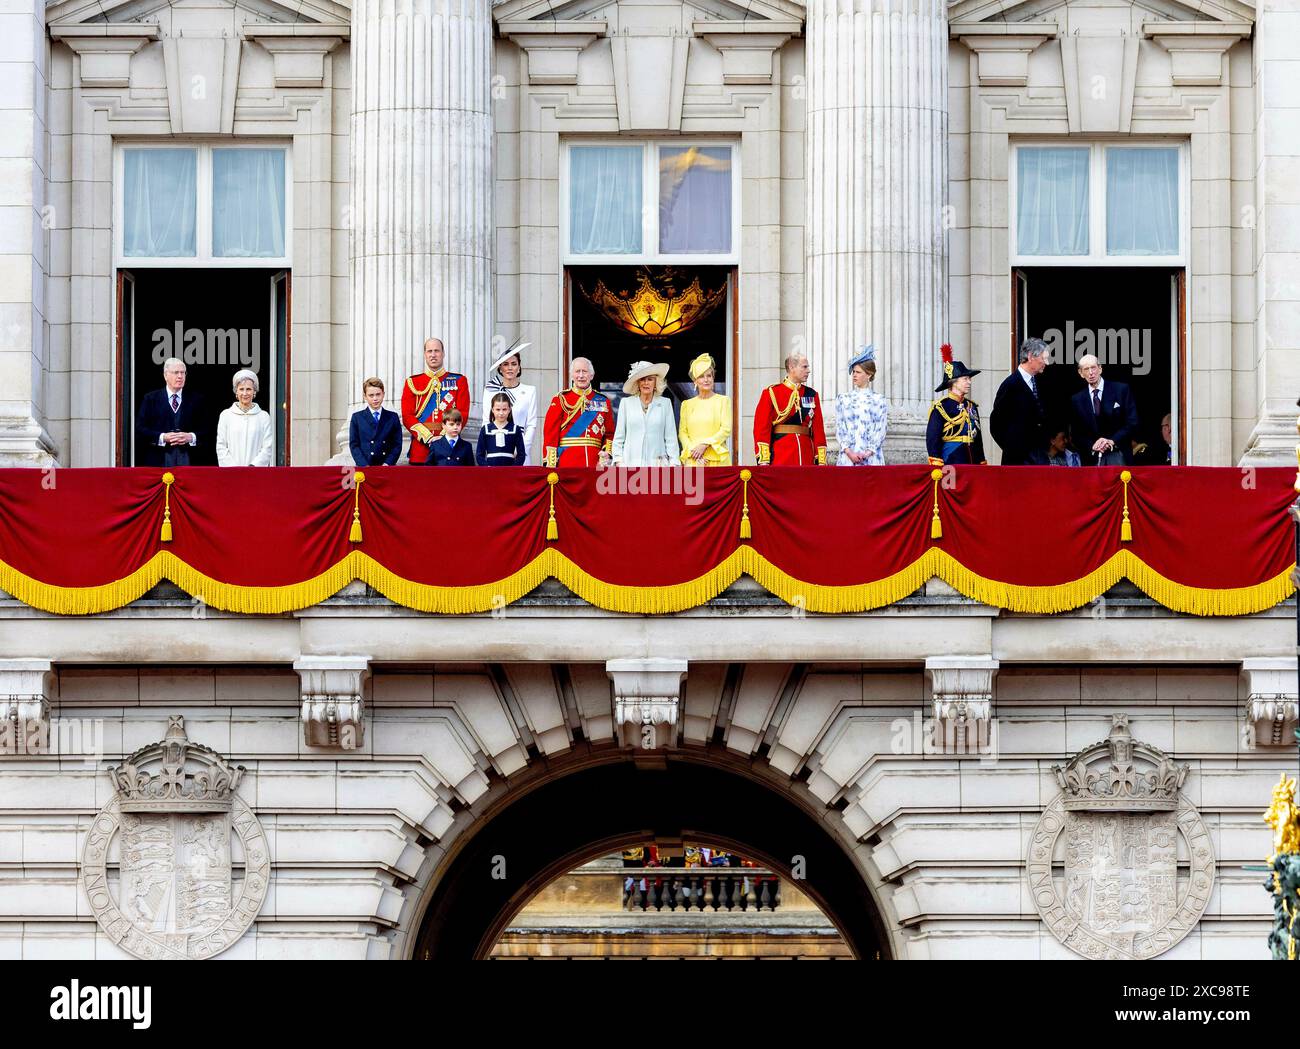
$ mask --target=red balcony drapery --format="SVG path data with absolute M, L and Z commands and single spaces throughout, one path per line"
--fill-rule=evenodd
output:
M 970 598 L 1014 611 L 1054 613 L 1085 605 L 1124 577 L 1174 611 L 1206 615 L 1242 615 L 1271 607 L 1292 593 L 1294 530 L 1286 511 L 1293 498 L 1294 469 L 1133 468 L 1126 486 L 1119 468 L 955 468 L 936 480 L 925 465 L 864 469 L 772 467 L 735 469 L 557 470 L 553 501 L 556 539 L 546 539 L 553 496 L 546 469 L 368 468 L 358 489 L 351 470 L 332 468 L 254 469 L 178 468 L 168 488 L 160 468 L 0 471 L 0 588 L 33 607 L 60 614 L 90 614 L 128 605 L 165 577 L 217 609 L 275 614 L 312 605 L 359 578 L 400 605 L 438 613 L 480 612 L 509 604 L 552 576 L 594 605 L 616 611 L 661 614 L 700 605 L 746 573 L 786 602 L 817 612 L 858 612 L 898 601 L 936 575 Z M 1122 540 L 1126 494 L 1132 541 Z M 355 509 L 362 539 L 350 542 Z M 173 537 L 161 540 L 165 508 Z M 740 538 L 747 504 L 750 538 Z

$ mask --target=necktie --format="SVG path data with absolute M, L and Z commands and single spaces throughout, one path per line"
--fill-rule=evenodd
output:
M 179 403 L 179 398 L 177 394 L 173 394 L 170 399 L 171 405 L 171 409 L 174 413 L 178 413 Z
M 1038 397 L 1038 392 L 1037 388 L 1036 377 L 1031 375 L 1029 378 L 1031 391 L 1037 400 Z
M 380 411 L 373 411 L 373 417 L 375 422 L 378 423 L 380 419 Z
M 1092 391 L 1092 401 L 1094 414 L 1098 416 L 1101 414 L 1101 406 L 1099 390 L 1095 388 Z

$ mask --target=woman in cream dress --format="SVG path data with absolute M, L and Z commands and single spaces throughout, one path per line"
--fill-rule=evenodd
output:
M 714 392 L 715 360 L 706 353 L 694 359 L 689 367 L 690 377 L 698 391 L 697 396 L 682 402 L 679 434 L 681 449 L 681 461 L 687 465 L 721 466 L 731 464 L 728 440 L 731 434 L 732 406 L 728 397 Z
M 232 383 L 236 399 L 233 405 L 222 412 L 218 421 L 216 440 L 216 451 L 219 466 L 271 466 L 273 453 L 273 430 L 271 418 L 253 399 L 258 392 L 259 384 L 254 372 L 244 369 L 236 372 Z
M 632 467 L 668 465 L 677 465 L 680 452 L 671 402 L 661 395 L 666 387 L 667 364 L 656 364 L 642 361 L 633 364 L 624 387 L 625 397 L 619 402 L 617 424 L 612 449 L 613 464 Z
M 532 344 L 524 341 L 511 346 L 489 366 L 489 376 L 483 394 L 483 426 L 488 426 L 492 420 L 491 404 L 496 393 L 504 393 L 510 400 L 514 424 L 522 431 L 525 453 L 524 465 L 530 465 L 533 438 L 537 423 L 538 400 L 536 387 L 521 383 L 522 366 L 520 354 Z

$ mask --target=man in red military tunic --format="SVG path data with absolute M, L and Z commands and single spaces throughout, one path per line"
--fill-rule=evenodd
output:
M 444 369 L 445 348 L 438 338 L 428 338 L 424 344 L 425 369 L 422 373 L 409 377 L 404 386 L 401 401 L 402 423 L 411 435 L 409 462 L 413 465 L 422 464 L 428 456 L 428 446 L 441 435 L 443 412 L 453 406 L 458 407 L 463 419 L 469 419 L 470 396 L 468 383 L 464 375 L 450 372 Z
M 544 423 L 544 464 L 549 467 L 562 466 L 608 466 L 616 422 L 610 400 L 592 388 L 594 369 L 588 358 L 575 358 L 570 365 L 571 387 L 557 394 L 549 404 Z
M 809 375 L 810 365 L 806 356 L 796 352 L 785 358 L 787 375 L 781 382 L 768 387 L 761 393 L 754 417 L 754 437 L 756 458 L 758 465 L 827 465 L 826 440 L 818 392 L 804 384 Z

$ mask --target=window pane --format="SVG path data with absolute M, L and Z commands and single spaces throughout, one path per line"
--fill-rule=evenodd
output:
M 570 252 L 576 254 L 640 254 L 642 250 L 642 146 L 573 146 L 570 151 Z
M 213 150 L 213 204 L 212 219 L 213 255 L 217 257 L 266 257 L 279 258 L 285 256 L 285 153 L 283 149 L 239 149 L 219 148 Z
M 1019 254 L 1052 256 L 1085 255 L 1089 254 L 1089 149 L 1069 147 L 1032 148 L 1018 148 L 1017 250 Z
M 1106 149 L 1107 183 L 1107 252 L 1111 255 L 1176 255 L 1179 251 L 1179 215 L 1178 148 L 1130 148 Z
M 659 197 L 660 250 L 663 254 L 686 253 L 727 253 L 731 252 L 732 162 L 730 147 L 690 147 L 661 147 L 659 159 L 660 176 Z
M 127 149 L 124 154 L 124 254 L 134 257 L 194 257 L 196 253 L 196 183 L 197 153 L 195 149 L 170 148 L 166 149 Z

